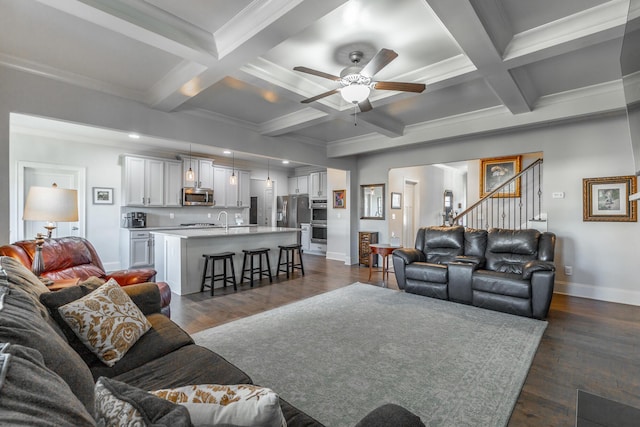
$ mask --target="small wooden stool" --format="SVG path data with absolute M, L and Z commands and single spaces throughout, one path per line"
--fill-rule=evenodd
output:
M 228 283 L 232 283 L 236 292 L 237 290 L 237 286 L 235 276 L 235 272 L 233 260 L 234 252 L 221 252 L 223 253 L 207 254 L 202 255 L 205 259 L 202 277 L 201 288 L 201 293 L 207 286 L 210 288 L 211 296 L 213 296 L 214 290 L 214 285 L 215 281 L 222 280 L 225 288 Z M 219 274 L 215 274 L 215 261 L 222 260 L 223 262 L 223 273 Z M 211 260 L 211 275 L 207 275 L 209 260 Z M 227 264 L 228 259 L 230 266 L 230 275 L 228 275 Z M 209 285 L 206 285 L 206 279 L 211 279 Z
M 243 250 L 244 255 L 243 262 L 242 276 L 241 283 L 247 278 L 250 282 L 250 286 L 253 287 L 255 274 L 259 274 L 259 279 L 262 279 L 263 275 L 268 277 L 271 283 L 273 283 L 268 252 L 271 250 L 268 248 L 258 248 L 254 249 L 247 249 Z M 258 256 L 259 265 L 258 267 L 254 267 L 254 256 Z M 263 266 L 262 255 L 266 260 L 266 270 Z M 247 257 L 250 256 L 250 264 L 247 268 Z
M 279 254 L 278 263 L 276 274 L 277 277 L 281 271 L 286 271 L 286 277 L 289 278 L 290 274 L 293 274 L 294 269 L 299 269 L 304 277 L 304 269 L 302 259 L 302 254 L 301 249 L 302 245 L 298 244 L 292 244 L 288 245 L 280 245 L 278 246 L 280 250 Z M 296 249 L 298 252 L 299 263 L 295 264 L 295 253 Z M 285 262 L 281 262 L 282 258 L 283 252 L 285 253 Z M 285 270 L 282 270 L 282 266 L 284 266 Z

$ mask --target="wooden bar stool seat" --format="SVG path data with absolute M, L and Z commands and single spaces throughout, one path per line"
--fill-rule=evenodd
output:
M 280 245 L 278 246 L 280 250 L 279 255 L 276 276 L 282 271 L 286 272 L 286 277 L 289 278 L 291 273 L 293 274 L 294 269 L 299 269 L 304 277 L 304 270 L 302 258 L 301 244 L 292 244 L 288 245 Z M 297 249 L 299 263 L 295 263 L 295 255 Z M 283 263 L 282 261 L 283 252 L 285 255 L 285 260 Z
M 210 288 L 211 296 L 213 296 L 214 290 L 214 285 L 215 281 L 223 280 L 224 288 L 229 283 L 233 284 L 234 290 L 237 291 L 237 286 L 235 276 L 235 272 L 233 260 L 235 253 L 233 252 L 221 252 L 223 253 L 205 254 L 201 255 L 205 258 L 201 284 L 201 292 L 203 292 L 206 286 Z M 219 274 L 215 274 L 215 261 L 221 261 L 223 262 L 223 272 Z M 211 261 L 211 273 L 209 276 L 207 273 L 210 259 Z M 230 266 L 230 272 L 227 268 L 227 260 Z M 210 279 L 209 285 L 206 284 L 206 279 Z
M 241 283 L 246 279 L 250 281 L 250 286 L 253 287 L 254 283 L 254 275 L 259 273 L 259 281 L 265 276 L 269 278 L 270 283 L 273 283 L 269 258 L 269 248 L 258 248 L 254 249 L 243 249 L 244 256 L 243 261 L 242 276 Z M 258 259 L 258 266 L 254 267 L 254 259 L 257 255 Z M 263 255 L 266 261 L 266 269 L 263 264 Z M 249 257 L 249 264 L 247 267 L 247 260 Z

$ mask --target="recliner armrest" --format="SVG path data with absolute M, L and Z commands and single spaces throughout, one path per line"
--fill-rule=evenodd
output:
M 533 274 L 538 271 L 555 271 L 555 267 L 553 263 L 546 261 L 534 260 L 526 263 L 523 267 L 522 278 L 526 280 L 530 279 Z
M 161 313 L 161 296 L 157 283 L 141 283 L 128 286 L 122 288 L 142 312 L 146 316 L 155 313 Z
M 485 258 L 483 257 L 475 256 L 459 255 L 454 258 L 453 262 L 456 262 L 473 265 L 476 269 L 481 267 L 484 266 L 485 262 Z
M 122 286 L 127 286 L 135 284 L 142 283 L 150 282 L 154 281 L 156 274 L 156 270 L 149 268 L 144 269 L 138 269 L 122 270 L 110 272 L 106 274 L 106 280 L 113 278 L 116 282 Z
M 403 260 L 405 264 L 410 264 L 414 262 L 425 262 L 426 258 L 425 254 L 421 251 L 417 249 L 413 248 L 400 248 L 402 249 L 397 249 L 392 252 L 393 256 L 399 258 Z

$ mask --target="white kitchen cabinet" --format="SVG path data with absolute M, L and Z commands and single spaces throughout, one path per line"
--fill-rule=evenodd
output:
M 237 207 L 250 207 L 250 172 L 246 171 L 235 171 L 238 176 L 237 187 Z
M 221 207 L 226 207 L 227 199 L 226 201 L 227 188 L 229 184 L 229 177 L 231 173 L 229 169 L 220 167 L 214 167 L 213 170 L 214 177 L 213 181 L 214 199 L 214 205 Z
M 125 269 L 132 268 L 149 268 L 154 266 L 154 239 L 152 234 L 148 231 L 142 231 L 134 229 L 121 229 L 120 243 L 121 248 L 120 252 L 121 256 L 121 268 Z
M 214 182 L 214 164 L 212 159 L 192 157 L 194 158 L 183 158 L 183 165 L 184 187 L 209 188 L 213 188 Z M 189 182 L 186 178 L 186 174 L 190 167 L 194 173 L 194 180 Z
M 224 167 L 214 167 L 214 174 L 213 183 L 215 206 L 224 207 L 250 207 L 250 171 L 235 170 L 237 181 L 235 185 L 230 184 L 230 178 L 234 171 L 233 169 Z
M 310 198 L 315 199 L 327 199 L 327 172 L 314 172 L 309 175 L 310 186 L 309 190 L 309 194 Z
M 164 177 L 165 181 L 164 188 L 165 192 L 164 197 L 164 206 L 182 206 L 182 200 L 183 166 L 181 162 L 167 161 L 165 164 L 165 170 Z
M 126 206 L 163 206 L 164 200 L 164 161 L 159 159 L 125 156 L 124 159 L 123 192 L 123 204 Z
M 288 178 L 288 190 L 289 190 L 288 194 L 306 194 L 309 192 L 308 185 L 308 176 L 300 176 L 296 177 L 292 177 Z

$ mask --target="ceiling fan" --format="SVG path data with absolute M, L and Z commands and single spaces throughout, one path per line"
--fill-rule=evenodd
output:
M 373 81 L 373 76 L 395 59 L 398 55 L 395 51 L 383 48 L 363 67 L 359 65 L 364 55 L 361 51 L 353 51 L 349 55 L 352 65 L 344 68 L 338 76 L 300 66 L 294 67 L 294 70 L 336 81 L 340 83 L 340 87 L 301 101 L 303 103 L 310 103 L 339 92 L 346 101 L 357 105 L 362 113 L 372 109 L 372 105 L 368 99 L 371 89 L 400 91 L 422 93 L 427 85 L 418 83 Z

